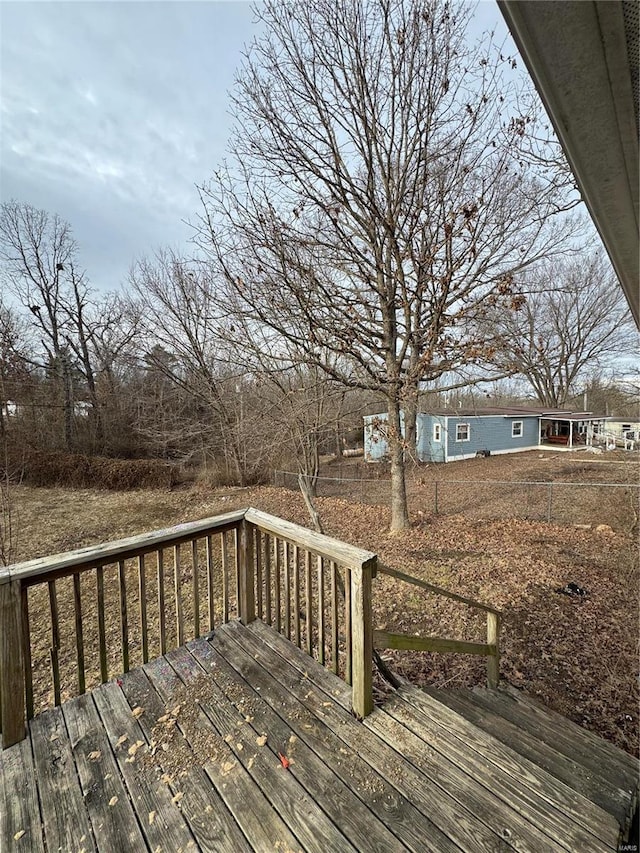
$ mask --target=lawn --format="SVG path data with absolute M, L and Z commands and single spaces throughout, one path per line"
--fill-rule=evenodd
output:
M 426 501 L 433 488 L 432 476 L 476 480 L 483 469 L 486 479 L 575 478 L 577 465 L 581 482 L 588 476 L 605 483 L 631 476 L 628 461 L 590 462 L 564 454 L 550 462 L 534 454 L 498 459 L 487 475 L 489 458 L 413 472 L 409 492 L 415 523 L 403 536 L 391 537 L 386 532 L 389 520 L 387 506 L 357 501 L 357 495 L 318 498 L 317 503 L 327 533 L 376 552 L 386 564 L 503 609 L 501 676 L 509 682 L 635 755 L 638 750 L 638 572 L 632 510 L 611 506 L 607 517 L 615 523 L 602 523 L 603 505 L 610 499 L 604 489 L 595 505 L 587 490 L 575 490 L 571 501 L 581 521 L 557 524 L 508 517 L 486 518 L 471 512 L 435 516 Z M 13 522 L 17 533 L 15 560 L 23 560 L 139 533 L 249 505 L 306 525 L 309 521 L 301 497 L 294 491 L 272 487 L 209 490 L 199 487 L 118 493 L 93 490 L 35 489 L 22 486 L 12 489 Z M 385 629 L 478 639 L 483 629 L 463 606 L 449 604 L 381 576 L 374 583 L 376 625 Z M 390 667 L 416 682 L 450 686 L 483 683 L 483 662 L 473 657 L 411 653 L 388 653 Z M 36 704 L 39 709 L 49 704 L 47 652 L 50 627 L 45 605 L 32 608 L 32 643 L 44 652 L 36 672 Z M 558 591 L 572 581 L 587 591 L 586 596 L 574 597 Z M 92 596 L 82 603 L 88 616 Z M 72 619 L 62 625 L 72 632 Z

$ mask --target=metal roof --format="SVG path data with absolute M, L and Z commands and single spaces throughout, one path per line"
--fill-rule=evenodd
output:
M 498 4 L 554 126 L 588 209 L 609 255 L 636 322 L 640 326 L 639 249 L 639 147 L 638 143 L 639 59 L 639 3 L 625 0 L 564 0 L 558 2 L 540 2 L 536 0 L 498 0 Z

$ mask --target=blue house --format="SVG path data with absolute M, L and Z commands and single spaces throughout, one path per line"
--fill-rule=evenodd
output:
M 573 413 L 569 411 L 510 407 L 487 407 L 470 409 L 441 410 L 418 414 L 416 426 L 416 442 L 418 462 L 448 462 L 472 458 L 479 455 L 491 455 L 526 451 L 546 447 L 562 450 L 576 449 L 591 445 L 595 436 L 603 432 L 605 418 L 593 417 L 591 412 Z M 364 459 L 371 462 L 384 460 L 388 453 L 387 430 L 387 413 L 364 416 Z M 402 431 L 404 435 L 404 419 L 401 414 Z

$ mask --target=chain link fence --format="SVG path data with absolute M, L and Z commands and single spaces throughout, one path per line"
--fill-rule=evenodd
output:
M 632 531 L 640 514 L 640 485 L 636 483 L 597 483 L 550 481 L 438 480 L 428 481 L 408 478 L 407 489 L 412 513 L 422 512 L 426 516 L 442 516 L 463 515 L 477 519 L 493 520 L 515 518 L 561 524 L 609 525 L 616 530 Z M 390 497 L 390 481 L 388 477 L 349 477 L 340 475 L 333 477 L 318 477 L 316 491 L 318 497 L 338 497 L 368 504 L 388 504 Z M 273 485 L 298 490 L 298 473 L 286 471 L 273 471 Z

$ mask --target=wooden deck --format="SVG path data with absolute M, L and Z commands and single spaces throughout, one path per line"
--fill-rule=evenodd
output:
M 259 620 L 246 627 L 232 621 L 207 638 L 197 640 L 30 721 L 28 738 L 0 753 L 0 851 L 167 851 L 385 851 L 580 851 L 614 851 L 629 822 L 637 791 L 638 765 L 631 757 L 538 706 L 501 691 L 435 694 L 405 687 L 360 723 L 350 715 L 351 691 L 344 683 Z

